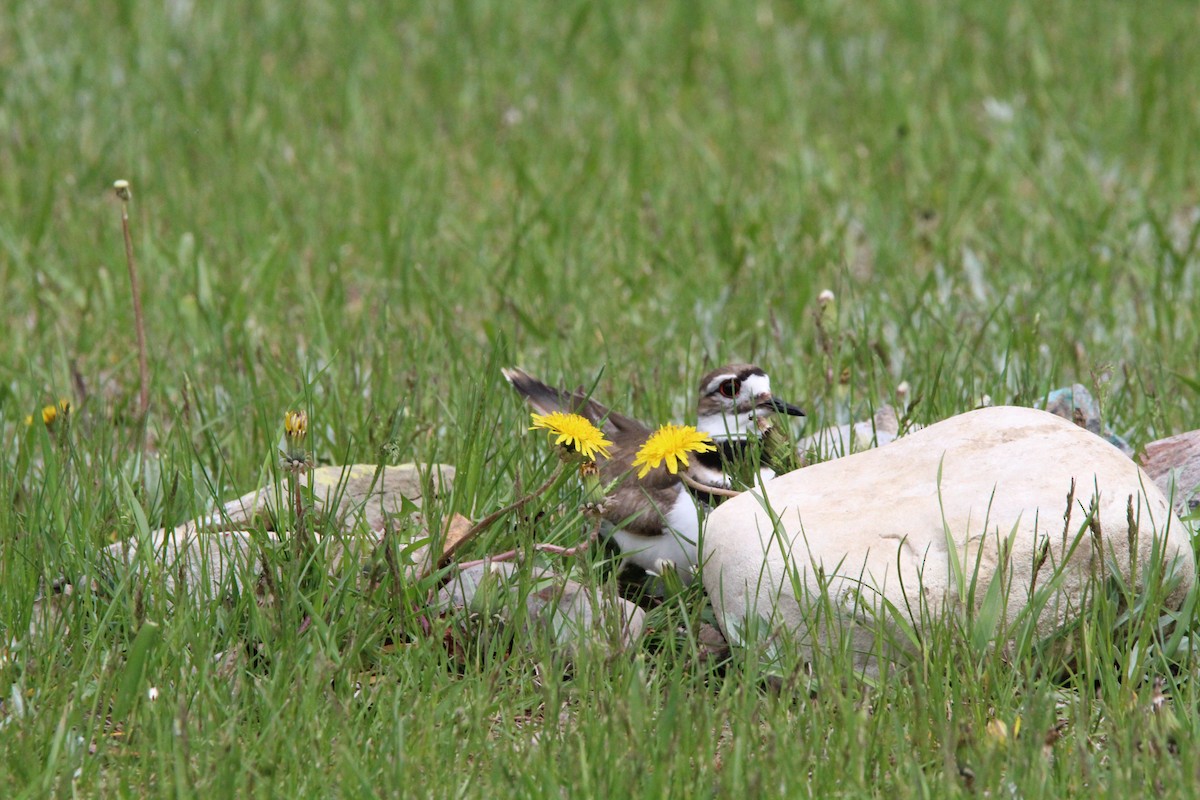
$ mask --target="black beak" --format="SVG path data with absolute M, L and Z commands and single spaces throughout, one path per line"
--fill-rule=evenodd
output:
M 804 410 L 785 402 L 772 397 L 772 398 L 763 404 L 775 411 L 780 413 L 792 416 L 806 416 Z

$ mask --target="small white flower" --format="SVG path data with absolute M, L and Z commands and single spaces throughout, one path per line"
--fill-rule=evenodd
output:
M 984 112 L 988 118 L 994 122 L 1001 124 L 1007 124 L 1012 122 L 1015 117 L 1015 111 L 1012 103 L 995 98 L 991 97 L 984 99 L 983 106 Z
M 823 307 L 835 301 L 835 295 L 831 290 L 825 289 L 819 293 L 817 300 L 818 300 L 819 305 Z
M 153 702 L 157 700 L 159 696 L 159 692 L 158 688 L 153 686 L 148 689 L 147 693 L 147 697 L 149 701 Z
M 504 125 L 508 127 L 513 127 L 519 124 L 523 121 L 524 115 L 520 108 L 510 107 L 504 111 L 502 118 Z

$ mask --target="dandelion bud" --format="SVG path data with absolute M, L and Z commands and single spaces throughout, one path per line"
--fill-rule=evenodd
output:
M 584 504 L 599 503 L 606 498 L 600 478 L 599 468 L 594 460 L 586 460 L 579 466 L 579 473 L 584 491 Z
M 1016 738 L 1020 729 L 1020 718 L 1016 718 L 1011 729 L 1002 719 L 993 719 L 988 722 L 985 729 L 986 733 L 986 738 L 990 746 L 1001 749 L 1007 748 Z
M 815 311 L 815 316 L 818 338 L 822 350 L 828 356 L 832 355 L 837 335 L 838 310 L 835 300 L 835 295 L 831 290 L 825 289 L 820 292 L 817 298 L 817 307 Z
M 128 181 L 122 179 L 114 182 L 113 187 L 117 197 L 124 202 L 129 202 L 131 199 L 131 189 Z
M 307 415 L 302 411 L 289 410 L 285 415 L 284 425 L 286 438 L 290 444 L 299 444 L 305 438 L 307 431 Z
M 313 462 L 304 447 L 304 442 L 307 432 L 307 414 L 302 411 L 290 410 L 285 414 L 284 423 L 284 440 L 280 451 L 281 459 L 281 467 L 286 471 L 299 474 L 311 468 Z

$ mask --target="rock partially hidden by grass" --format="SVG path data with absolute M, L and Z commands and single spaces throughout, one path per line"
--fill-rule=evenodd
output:
M 1195 569 L 1189 534 L 1151 479 L 1116 447 L 1062 418 L 1030 408 L 985 408 L 945 420 L 884 447 L 793 472 L 725 504 L 710 515 L 703 544 L 704 583 L 726 635 L 738 643 L 788 630 L 811 652 L 844 644 L 852 649 L 859 669 L 875 670 L 879 658 L 922 649 L 934 620 L 957 614 L 966 643 L 982 652 L 997 641 L 1029 645 L 1073 623 L 1103 587 L 1115 586 L 1124 608 L 1139 607 L 1137 597 L 1150 596 L 1160 607 L 1175 608 L 1194 583 Z
M 588 586 L 545 569 L 536 569 L 523 576 L 519 565 L 505 562 L 473 565 L 458 572 L 439 592 L 439 607 L 442 613 L 462 614 L 460 630 L 469 630 L 473 636 L 485 635 L 500 628 L 515 628 L 516 639 L 535 647 L 539 641 L 552 647 L 558 655 L 572 661 L 582 656 L 608 656 L 627 650 L 639 641 L 645 626 L 645 611 L 616 595 L 613 584 Z
M 895 409 L 889 405 L 883 405 L 868 420 L 828 427 L 803 438 L 798 444 L 798 450 L 804 457 L 806 463 L 817 463 L 843 457 L 848 454 L 889 444 L 899 438 L 899 420 Z
M 37 601 L 31 624 L 34 631 L 48 627 L 57 617 L 58 596 L 73 593 L 79 584 L 93 588 L 151 579 L 177 601 L 185 597 L 212 599 L 245 590 L 261 578 L 265 559 L 289 542 L 292 521 L 287 517 L 294 505 L 287 481 L 273 482 L 229 502 L 209 514 L 171 529 L 149 530 L 104 548 L 98 555 L 91 575 L 65 579 L 56 584 L 51 595 Z M 389 528 L 400 529 L 422 506 L 427 490 L 438 496 L 450 493 L 455 474 L 454 466 L 438 464 L 423 466 L 411 464 L 380 467 L 359 464 L 316 468 L 301 483 L 311 527 L 324 534 L 316 538 L 320 561 L 330 573 L 340 571 L 348 558 L 358 564 L 374 553 Z M 402 569 L 411 580 L 431 571 L 430 544 L 413 545 Z
M 1145 447 L 1139 462 L 1164 494 L 1172 499 L 1174 509 L 1180 516 L 1195 512 L 1200 506 L 1200 429 L 1148 443 Z
M 348 529 L 361 524 L 373 531 L 383 531 L 388 521 L 406 514 L 406 502 L 420 509 L 427 487 L 437 496 L 448 494 L 455 478 L 455 467 L 443 464 L 424 465 L 408 464 L 380 467 L 369 463 L 318 467 L 302 479 L 302 491 L 307 491 L 311 480 L 311 496 L 306 499 L 314 513 L 334 520 L 338 527 Z M 177 531 L 188 529 L 204 531 L 227 530 L 261 524 L 276 530 L 281 512 L 285 514 L 292 508 L 292 499 L 287 481 L 271 482 L 224 505 L 210 514 L 179 527 Z
M 199 519 L 113 544 L 101 551 L 94 574 L 84 584 L 96 588 L 131 580 L 154 582 L 178 603 L 187 598 L 209 600 L 260 587 L 265 563 L 275 563 L 291 540 L 287 511 L 293 507 L 287 481 L 269 484 L 228 503 Z M 511 563 L 485 563 L 457 570 L 439 593 L 437 612 L 461 616 L 466 627 L 482 633 L 488 620 L 499 621 L 527 645 L 547 644 L 568 660 L 597 651 L 611 656 L 638 642 L 646 622 L 643 610 L 614 594 L 614 586 L 586 586 L 545 569 L 537 569 L 521 581 L 520 567 Z M 316 468 L 305 483 L 307 515 L 322 535 L 313 546 L 314 561 L 332 576 L 347 570 L 355 572 L 381 547 L 386 531 L 401 528 L 420 508 L 428 489 L 438 496 L 450 492 L 455 473 L 453 466 L 438 464 L 423 468 L 412 464 L 379 468 L 368 464 Z M 427 577 L 472 526 L 469 520 L 455 514 L 441 542 L 422 542 L 428 532 L 418 529 L 401 570 L 403 580 L 414 582 Z M 42 601 L 34 617 L 34 628 L 45 627 L 53 617 L 54 599 Z M 72 594 L 78 581 L 63 582 Z

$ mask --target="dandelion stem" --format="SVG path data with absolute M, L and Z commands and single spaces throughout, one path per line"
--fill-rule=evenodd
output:
M 589 535 L 573 546 L 565 547 L 548 543 L 538 543 L 533 546 L 534 551 L 565 557 L 573 557 L 585 552 L 598 540 L 601 528 L 602 518 L 598 517 Z M 520 552 L 517 548 L 500 553 L 489 555 L 481 559 L 461 563 L 457 565 L 459 571 L 476 566 L 516 560 L 520 556 Z
M 827 392 L 832 392 L 834 384 L 834 340 L 833 333 L 830 329 L 834 323 L 836 316 L 835 297 L 832 291 L 827 289 L 822 291 L 818 297 L 818 303 L 815 313 L 815 317 L 818 345 L 822 353 L 825 366 L 824 374 Z
M 466 540 L 471 538 L 494 523 L 501 517 L 518 509 L 527 503 L 548 491 L 559 479 L 563 473 L 563 464 L 560 463 L 547 481 L 530 493 L 518 499 L 509 505 L 494 512 L 473 526 L 462 538 Z
M 302 555 L 307 549 L 308 539 L 305 533 L 304 520 L 304 503 L 300 488 L 300 475 L 297 471 L 290 473 L 291 492 L 294 503 L 295 523 L 294 538 L 297 543 Z
M 140 295 L 140 287 L 134 255 L 128 212 L 128 205 L 131 199 L 131 191 L 127 181 L 119 180 L 114 183 L 114 189 L 121 202 L 121 216 L 126 258 L 130 280 L 137 344 L 140 388 L 139 393 L 139 407 L 142 418 L 148 413 L 149 404 L 148 365 L 143 314 Z
M 590 534 L 576 545 L 570 547 L 566 547 L 545 543 L 536 544 L 534 549 L 539 552 L 549 553 L 565 557 L 572 557 L 588 550 L 598 540 L 601 527 L 602 517 L 598 516 Z
M 528 494 L 518 499 L 509 505 L 495 511 L 476 524 L 461 538 L 460 542 L 466 542 L 507 514 L 517 509 L 546 492 L 555 485 L 564 473 L 564 464 L 560 462 L 550 477 L 540 486 Z M 480 560 L 461 563 L 457 566 L 459 570 L 485 563 L 513 560 L 518 552 L 514 549 L 494 556 L 488 556 Z
M 693 489 L 717 496 L 730 497 L 738 497 L 742 492 L 697 481 L 684 471 L 678 473 L 683 483 Z

